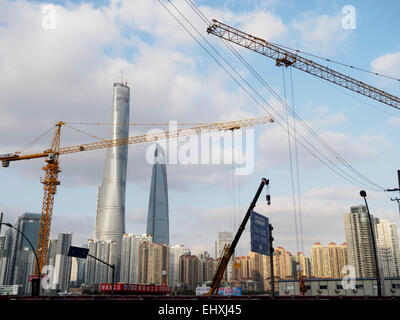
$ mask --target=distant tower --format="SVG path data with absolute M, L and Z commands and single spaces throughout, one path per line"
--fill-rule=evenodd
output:
M 17 284 L 22 286 L 22 293 L 26 294 L 30 293 L 31 288 L 28 282 L 28 276 L 33 274 L 33 270 L 35 261 L 35 257 L 27 240 L 22 235 L 22 234 L 13 230 L 13 235 L 10 260 L 9 261 L 9 265 L 7 269 L 8 274 L 7 275 L 6 284 Z M 17 218 L 14 225 L 18 230 L 22 231 L 32 244 L 36 252 L 36 249 L 41 215 L 33 213 L 24 213 L 23 215 Z
M 379 223 L 376 225 L 377 229 L 377 244 L 378 252 L 379 264 L 382 270 L 381 271 L 385 277 L 400 277 L 400 255 L 398 238 L 396 224 L 390 222 L 386 220 L 379 220 Z
M 154 155 L 154 161 L 152 173 L 149 202 L 148 216 L 147 221 L 147 234 L 151 235 L 154 243 L 169 245 L 169 220 L 168 197 L 167 174 L 165 160 L 165 154 L 162 148 L 157 143 Z
M 125 200 L 128 145 L 121 145 L 113 147 L 107 149 L 102 183 L 99 189 L 95 227 L 95 241 L 116 241 L 117 251 L 120 251 L 122 241 L 122 237 L 125 232 Z M 114 83 L 112 113 L 112 124 L 110 134 L 110 139 L 123 139 L 129 137 L 129 120 L 130 98 L 130 89 L 127 85 L 120 83 Z M 117 257 L 117 271 L 119 268 L 119 260 Z
M 358 206 L 352 206 L 349 213 L 344 214 L 344 221 L 348 258 L 348 264 L 355 266 L 357 278 L 368 278 L 375 277 L 375 265 L 373 247 L 373 237 L 371 233 L 367 211 L 365 206 L 362 205 Z M 374 230 L 374 234 L 376 234 L 376 218 L 375 220 L 371 214 L 371 219 Z
M 218 232 L 217 235 L 217 239 L 215 243 L 215 258 L 217 259 L 222 257 L 224 252 L 223 251 L 224 248 L 226 244 L 230 245 L 233 240 L 233 233 L 231 232 Z M 233 254 L 228 265 L 226 270 L 224 274 L 225 280 L 231 281 L 229 280 L 231 279 L 233 274 L 232 265 L 234 257 L 234 254 Z

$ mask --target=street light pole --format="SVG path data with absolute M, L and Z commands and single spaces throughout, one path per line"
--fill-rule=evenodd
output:
M 4 225 L 11 228 L 15 230 L 19 233 L 26 239 L 32 250 L 36 260 L 37 265 L 39 265 L 39 260 L 36 253 L 34 248 L 31 242 L 22 231 L 15 227 L 11 224 L 10 223 L 6 223 L 0 222 L 0 228 L 2 224 L 3 225 Z M 34 280 L 37 281 L 36 279 L 32 279 L 32 295 L 35 296 L 39 297 L 40 293 L 40 287 L 35 291 L 35 293 L 33 289 L 35 284 L 40 286 L 40 270 L 39 271 L 39 281 L 38 281 L 39 283 L 34 282 Z M 2 220 L 2 216 L 1 214 L 1 218 Z
M 112 269 L 112 281 L 111 296 L 113 300 L 114 295 L 114 291 L 115 273 L 115 264 L 110 264 L 90 254 L 88 254 L 86 255 L 108 266 Z
M 373 226 L 367 201 L 365 196 L 367 196 L 366 191 L 362 190 L 360 192 L 361 197 L 363 197 L 366 206 L 369 223 L 371 235 L 372 237 L 373 248 L 375 264 L 376 271 L 375 269 L 377 281 L 378 298 L 382 298 L 382 294 L 381 281 L 379 268 L 377 254 L 375 237 L 373 229 Z

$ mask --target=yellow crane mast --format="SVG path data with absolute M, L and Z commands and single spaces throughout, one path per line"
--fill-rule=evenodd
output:
M 61 155 L 113 147 L 130 144 L 135 144 L 179 137 L 187 136 L 195 134 L 216 132 L 221 131 L 236 130 L 245 127 L 253 126 L 270 122 L 274 122 L 273 118 L 267 116 L 247 119 L 242 120 L 216 123 L 164 132 L 159 134 L 147 134 L 129 137 L 125 139 L 105 140 L 97 142 L 65 147 L 60 147 L 61 127 L 66 124 L 60 120 L 55 126 L 56 130 L 50 148 L 40 153 L 22 155 L 17 152 L 9 154 L 0 155 L 0 159 L 2 163 L 2 167 L 9 167 L 10 162 L 14 161 L 27 160 L 39 158 L 45 158 L 46 165 L 42 168 L 45 172 L 45 177 L 41 182 L 43 185 L 44 191 L 42 208 L 38 240 L 36 252 L 39 261 L 39 265 L 35 264 L 35 275 L 40 277 L 42 268 L 47 263 L 48 247 L 55 194 L 60 183 L 58 179 L 58 175 L 60 171 L 59 164 L 59 156 Z

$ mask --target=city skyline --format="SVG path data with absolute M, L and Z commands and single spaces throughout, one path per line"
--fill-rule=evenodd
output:
M 202 251 L 196 254 L 184 245 L 169 245 L 154 243 L 150 235 L 123 234 L 121 249 L 114 240 L 88 240 L 87 246 L 91 255 L 111 264 L 116 264 L 120 258 L 120 269 L 116 269 L 115 278 L 116 283 L 146 284 L 167 285 L 178 290 L 194 290 L 199 285 L 209 285 L 212 280 L 225 244 L 231 242 L 233 237 L 232 232 L 218 232 L 215 241 L 215 258 L 211 258 L 207 251 Z M 374 260 L 371 256 L 370 231 L 368 227 L 367 210 L 365 206 L 351 206 L 349 211 L 343 214 L 345 227 L 343 231 L 346 235 L 347 242 L 340 245 L 331 242 L 325 246 L 315 242 L 308 257 L 301 252 L 292 253 L 281 246 L 276 247 L 273 255 L 275 281 L 295 279 L 303 276 L 307 279 L 342 279 L 346 274 L 345 267 L 353 266 L 355 271 L 354 276 L 358 279 L 374 279 Z M 45 293 L 63 292 L 81 286 L 80 290 L 98 290 L 99 284 L 111 282 L 112 274 L 110 268 L 91 257 L 86 260 L 77 259 L 67 256 L 72 241 L 73 233 L 59 233 L 57 239 L 50 239 L 48 261 L 45 272 L 50 279 L 47 286 L 43 287 Z M 19 294 L 29 294 L 30 287 L 27 277 L 33 273 L 34 255 L 26 241 L 15 231 L 0 238 L 0 275 L 2 285 L 20 285 Z M 243 290 L 256 291 L 269 290 L 270 266 L 270 259 L 265 255 L 250 251 L 247 256 L 235 256 L 228 265 L 223 279 L 233 286 L 240 286 Z M 400 272 L 399 264 L 400 256 L 396 225 L 386 220 L 372 217 L 380 270 L 385 278 L 399 278 Z M 15 225 L 24 230 L 31 241 L 36 237 L 35 231 L 39 229 L 39 214 L 25 213 L 18 218 Z
M 0 18 L 8 27 L 3 40 L 9 44 L 2 57 L 9 62 L 10 69 L 4 70 L 5 79 L 14 79 L 26 92 L 22 95 L 7 81 L 1 88 L 2 136 L 1 153 L 11 152 L 60 120 L 75 122 L 109 122 L 110 84 L 121 79 L 121 69 L 134 93 L 133 122 L 162 123 L 171 120 L 193 123 L 240 119 L 259 115 L 258 107 L 226 76 L 163 9 L 157 1 L 135 4 L 124 3 L 120 8 L 114 2 L 101 4 L 88 1 L 72 1 L 70 6 L 54 5 L 59 18 L 58 29 L 45 31 L 41 25 L 41 1 L 16 3 L 12 1 L 3 1 Z M 235 232 L 261 177 L 265 176 L 271 180 L 272 201 L 271 211 L 260 201 L 256 209 L 271 219 L 276 240 L 291 252 L 309 252 L 314 241 L 344 243 L 342 213 L 352 205 L 361 204 L 360 187 L 354 187 L 332 173 L 299 147 L 302 217 L 304 246 L 296 240 L 287 145 L 287 133 L 274 125 L 255 128 L 255 172 L 246 178 L 233 176 L 229 166 L 169 166 L 170 242 L 174 244 L 184 243 L 197 251 L 205 250 L 212 252 L 215 232 L 226 229 Z M 220 5 L 210 1 L 202 1 L 198 4 L 209 18 L 217 18 L 257 36 L 324 57 L 353 64 L 384 74 L 396 74 L 397 69 L 388 67 L 387 62 L 398 59 L 397 39 L 383 30 L 398 30 L 397 18 L 389 19 L 400 5 L 393 0 L 388 7 L 370 3 L 356 3 L 357 19 L 356 30 L 344 30 L 341 25 L 343 1 L 321 3 L 316 1 L 301 5 L 281 2 Z M 399 122 L 397 113 L 361 97 L 361 102 L 345 95 L 308 76 L 294 71 L 294 98 L 298 113 L 344 158 L 374 182 L 385 187 L 395 187 L 399 146 L 396 138 Z M 105 152 L 99 151 L 91 154 L 66 156 L 61 159 L 61 185 L 55 199 L 52 238 L 61 232 L 74 232 L 74 244 L 80 244 L 93 237 L 93 227 L 95 223 L 97 187 L 101 182 Z M 26 163 L 16 163 L 0 172 L 6 184 L 0 186 L 0 191 L 4 196 L 0 203 L 0 209 L 11 222 L 24 211 L 40 212 L 42 195 L 40 180 L 42 162 L 36 160 Z M 151 166 L 145 161 L 146 145 L 129 148 L 126 212 L 126 232 L 137 234 L 145 233 Z M 366 188 L 372 214 L 400 225 L 396 205 L 390 202 L 386 194 Z M 246 57 L 257 70 L 264 70 L 262 75 L 283 97 L 282 71 L 272 62 L 246 52 Z M 395 94 L 397 89 L 390 81 L 360 73 L 357 78 Z M 84 136 L 76 136 L 66 128 L 62 133 L 62 145 L 85 143 Z M 84 128 L 100 138 L 108 138 L 109 126 Z M 248 254 L 248 228 L 238 248 L 239 255 Z M 212 43 L 218 45 L 194 17 L 190 16 Z M 146 132 L 148 128 L 130 127 L 130 135 Z M 18 52 L 25 52 L 35 59 L 35 64 L 23 64 L 26 55 Z M 26 30 L 25 41 L 17 42 L 20 28 Z M 42 141 L 36 146 L 40 151 L 48 148 L 48 141 Z M 83 33 L 88 22 L 97 27 Z M 43 81 L 38 88 L 37 74 L 42 74 Z M 124 21 L 128 28 L 123 30 L 117 21 Z M 10 18 L 19 16 L 24 26 Z M 239 69 L 239 64 L 230 56 L 229 60 Z M 74 51 L 87 45 L 85 53 Z M 183 2 L 176 3 L 181 8 L 189 9 Z M 371 36 L 378 43 L 370 47 Z M 321 38 L 312 30 L 322 30 Z M 48 46 L 52 54 L 40 50 Z M 17 195 L 13 190 L 21 190 L 24 196 Z M 57 57 L 62 57 L 65 63 L 61 66 Z M 28 39 L 36 39 L 32 46 Z M 258 84 L 249 77 L 252 85 Z M 153 28 L 153 23 L 162 27 Z

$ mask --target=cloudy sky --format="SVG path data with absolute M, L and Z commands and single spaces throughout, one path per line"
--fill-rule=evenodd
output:
M 371 213 L 400 225 L 399 213 L 389 194 L 375 189 L 396 187 L 400 155 L 400 111 L 296 70 L 278 68 L 272 60 L 242 48 L 234 47 L 270 87 L 283 99 L 285 95 L 301 120 L 295 122 L 298 144 L 294 144 L 292 131 L 290 150 L 284 120 L 293 121 L 284 108 L 218 38 L 206 32 L 207 24 L 191 9 L 189 0 L 103 1 L 0 1 L 0 153 L 14 152 L 53 126 L 58 121 L 81 123 L 106 123 L 110 121 L 113 83 L 121 81 L 121 71 L 131 90 L 131 123 L 164 123 L 173 120 L 183 123 L 213 122 L 243 119 L 271 114 L 277 122 L 254 127 L 254 172 L 240 177 L 233 174 L 236 165 L 194 165 L 172 164 L 167 166 L 169 190 L 170 244 L 184 244 L 195 253 L 204 249 L 214 255 L 214 242 L 218 231 L 236 231 L 262 177 L 270 178 L 272 203 L 267 207 L 264 192 L 258 203 L 257 211 L 271 218 L 275 234 L 275 246 L 281 245 L 293 253 L 303 250 L 307 255 L 313 243 L 345 242 L 343 216 L 352 205 L 362 204 L 359 190 L 367 189 Z M 396 33 L 400 27 L 397 15 L 400 8 L 398 1 L 386 1 L 384 6 L 372 1 L 322 1 L 236 0 L 218 1 L 194 0 L 207 19 L 217 19 L 254 35 L 288 47 L 395 78 L 400 78 L 400 41 Z M 59 232 L 73 232 L 73 244 L 80 245 L 93 237 L 96 208 L 97 187 L 101 183 L 105 150 L 62 156 L 60 180 L 53 215 L 52 238 Z M 9 223 L 24 212 L 41 212 L 43 159 L 12 163 L 9 168 L 0 170 L 0 209 Z M 145 234 L 151 170 L 145 155 L 150 145 L 130 145 L 129 154 L 126 209 L 126 233 Z M 395 95 L 399 95 L 399 82 L 317 58 L 311 58 L 321 63 Z M 60 143 L 66 146 L 96 141 L 92 138 L 65 126 Z M 101 138 L 108 138 L 108 125 L 70 125 Z M 342 7 L 352 5 L 356 12 L 354 29 L 344 28 Z M 238 246 L 238 255 L 247 254 L 249 249 L 249 225 Z M 24 152 L 42 151 L 50 144 L 49 134 Z M 131 126 L 130 135 L 136 135 L 158 126 Z M 339 158 L 369 180 L 359 179 Z M 294 195 L 289 153 L 292 157 Z M 228 70 L 232 65 L 231 77 L 221 66 Z M 50 12 L 56 20 L 48 21 Z M 192 33 L 197 42 L 183 27 Z

